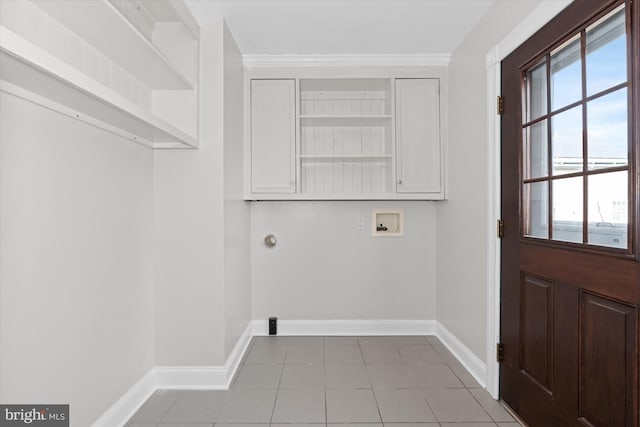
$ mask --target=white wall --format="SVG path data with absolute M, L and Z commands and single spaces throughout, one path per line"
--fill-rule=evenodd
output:
M 223 195 L 222 92 L 223 77 L 221 23 L 212 21 L 201 28 L 200 95 L 200 124 L 199 133 L 200 147 L 196 150 L 154 150 L 154 195 L 156 254 L 156 363 L 160 366 L 204 366 L 224 364 L 224 248 Z
M 224 45 L 224 204 L 224 246 L 225 256 L 224 260 L 225 306 L 225 357 L 228 357 L 233 348 L 251 320 L 250 211 L 250 204 L 243 199 L 244 90 L 244 71 L 241 54 L 226 24 L 223 29 Z
M 156 361 L 158 366 L 222 366 L 249 321 L 250 282 L 249 259 L 249 207 L 241 198 L 242 142 L 243 138 L 242 109 L 243 96 L 241 58 L 233 39 L 220 18 L 211 17 L 202 23 L 201 33 L 200 92 L 200 147 L 196 150 L 154 150 L 154 192 L 156 255 L 156 298 L 157 310 L 156 333 Z
M 243 74 L 240 52 L 221 20 L 213 19 L 202 31 L 202 65 L 200 150 L 152 150 L 4 93 L 0 94 L 0 401 L 4 403 L 70 403 L 73 427 L 91 425 L 155 365 L 223 365 L 250 320 L 250 206 L 242 200 Z
M 72 427 L 87 427 L 154 366 L 154 352 L 152 240 L 152 154 L 147 148 L 10 95 L 0 93 L 0 402 L 5 403 L 70 403 Z
M 253 319 L 264 319 L 275 315 L 281 319 L 435 319 L 436 238 L 435 203 L 431 202 L 297 202 L 253 202 L 251 216 L 251 242 Z M 405 237 L 371 237 L 371 211 L 373 207 L 392 208 L 405 208 Z M 271 250 L 264 245 L 264 236 L 274 234 L 277 238 L 277 245 Z M 357 217 L 365 217 L 365 227 L 361 230 L 357 229 Z
M 496 2 L 452 55 L 449 73 L 449 121 L 448 172 L 449 178 L 448 201 L 438 204 L 437 215 L 437 303 L 438 320 L 482 360 L 486 360 L 486 317 L 488 224 L 489 173 L 487 166 L 487 87 L 486 54 L 541 2 L 523 0 L 516 2 Z

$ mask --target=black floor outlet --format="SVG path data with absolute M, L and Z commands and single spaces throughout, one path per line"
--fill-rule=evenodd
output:
M 270 317 L 269 320 L 269 335 L 277 335 L 277 317 Z

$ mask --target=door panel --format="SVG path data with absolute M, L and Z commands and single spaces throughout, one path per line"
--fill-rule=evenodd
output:
M 554 307 L 552 282 L 535 278 L 523 273 L 521 291 L 521 317 L 520 345 L 521 351 L 521 371 L 533 381 L 537 382 L 547 393 L 552 394 L 553 338 L 553 317 Z
M 580 418 L 589 425 L 631 425 L 631 419 L 626 419 L 632 415 L 627 409 L 633 405 L 633 360 L 638 338 L 637 319 L 637 308 L 589 293 L 582 293 L 581 315 L 582 321 L 581 340 L 582 344 L 581 353 L 582 364 L 581 369 Z
M 501 339 L 505 349 L 500 371 L 500 396 L 530 427 L 571 426 L 639 427 L 639 345 L 640 269 L 638 245 L 640 233 L 639 216 L 639 59 L 640 12 L 634 1 L 580 0 L 573 3 L 502 62 L 502 92 L 506 109 L 502 117 L 502 218 L 505 224 L 501 262 Z

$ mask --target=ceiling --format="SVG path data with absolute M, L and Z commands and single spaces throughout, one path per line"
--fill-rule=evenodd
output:
M 200 2 L 198 10 L 205 10 L 207 14 L 224 16 L 242 53 L 246 55 L 346 55 L 441 54 L 452 53 L 494 2 L 494 0 L 195 0 Z

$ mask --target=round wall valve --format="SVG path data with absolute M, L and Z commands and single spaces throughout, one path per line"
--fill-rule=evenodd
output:
M 276 237 L 272 234 L 270 234 L 266 236 L 264 240 L 266 246 L 270 248 L 274 247 L 275 246 L 277 242 Z

